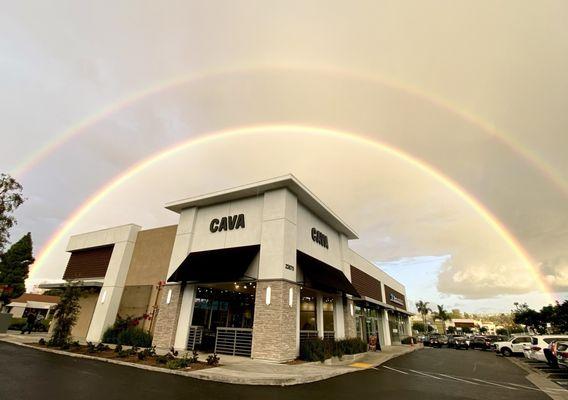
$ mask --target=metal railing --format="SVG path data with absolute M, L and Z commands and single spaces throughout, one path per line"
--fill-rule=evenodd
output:
M 324 331 L 324 339 L 334 340 L 335 339 L 335 335 L 334 331 Z
M 190 326 L 187 344 L 187 349 L 190 350 L 195 350 L 195 346 L 200 344 L 202 343 L 203 331 L 203 326 Z
M 317 330 L 300 330 L 300 342 L 305 341 L 311 339 L 317 338 L 319 337 L 318 332 Z
M 215 353 L 242 356 L 251 357 L 252 341 L 252 334 L 253 330 L 249 328 L 232 328 L 218 327 L 217 330 L 215 342 Z

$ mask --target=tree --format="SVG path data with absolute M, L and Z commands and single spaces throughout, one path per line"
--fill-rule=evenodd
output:
M 418 311 L 422 316 L 423 322 L 426 327 L 426 318 L 427 314 L 432 310 L 428 307 L 429 302 L 425 302 L 421 300 L 416 303 L 417 312 Z
M 507 336 L 508 334 L 508 333 L 507 329 L 503 328 L 500 328 L 496 330 L 496 334 L 498 335 Z
M 437 306 L 438 310 L 436 314 L 436 315 L 438 319 L 442 320 L 443 328 L 444 332 L 442 333 L 446 333 L 446 327 L 445 322 L 451 319 L 450 314 L 445 310 L 443 305 L 439 305 Z
M 483 327 L 483 326 L 479 328 L 479 333 L 481 334 L 485 334 L 488 330 L 488 328 L 487 327 Z
M 447 333 L 450 334 L 455 334 L 456 332 L 456 328 L 453 326 L 449 326 L 447 329 Z
M 470 334 L 472 333 L 472 329 L 468 327 L 463 327 L 462 330 L 462 332 L 466 334 Z
M 7 303 L 12 298 L 17 298 L 25 292 L 25 281 L 28 277 L 29 265 L 34 262 L 33 253 L 33 246 L 30 232 L 9 248 L 4 254 L 0 255 L 0 284 L 8 286 L 9 290 L 4 290 L 0 296 L 1 303 Z
M 13 178 L 10 175 L 2 173 L 0 176 L 0 252 L 4 250 L 9 238 L 9 230 L 16 224 L 16 220 L 12 213 L 24 202 L 24 198 L 22 196 L 22 186 Z
M 71 332 L 74 325 L 76 324 L 80 309 L 79 301 L 81 294 L 81 288 L 77 282 L 72 282 L 67 284 L 60 299 L 60 301 L 55 308 L 54 317 L 55 326 L 50 340 L 47 345 L 61 347 L 65 348 L 68 346 L 71 338 Z
M 414 322 L 412 325 L 412 329 L 421 333 L 423 333 L 426 331 L 426 327 L 425 327 L 424 323 L 420 322 Z

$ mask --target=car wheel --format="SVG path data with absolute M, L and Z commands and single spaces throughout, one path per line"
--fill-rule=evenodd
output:
M 512 352 L 509 348 L 505 348 L 501 350 L 501 353 L 504 354 L 502 355 L 506 357 L 510 357 L 512 356 Z

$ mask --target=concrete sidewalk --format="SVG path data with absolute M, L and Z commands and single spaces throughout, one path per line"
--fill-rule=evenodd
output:
M 220 366 L 215 368 L 191 371 L 172 370 L 111 359 L 104 359 L 92 356 L 78 354 L 52 349 L 29 346 L 47 334 L 25 335 L 11 333 L 0 335 L 0 340 L 11 343 L 30 347 L 37 350 L 55 353 L 73 357 L 91 359 L 160 372 L 190 377 L 198 379 L 234 384 L 283 386 L 310 383 L 361 370 L 375 367 L 393 358 L 421 349 L 421 345 L 412 347 L 407 345 L 390 346 L 379 352 L 370 352 L 362 354 L 353 359 L 347 356 L 341 361 L 337 361 L 331 364 L 317 362 L 296 364 L 292 365 L 271 363 L 243 357 L 220 355 Z M 205 359 L 207 355 L 203 353 L 199 359 Z

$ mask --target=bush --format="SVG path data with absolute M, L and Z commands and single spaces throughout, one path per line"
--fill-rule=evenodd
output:
M 215 353 L 210 355 L 207 358 L 207 364 L 211 366 L 218 366 L 220 358 Z
M 358 338 L 345 339 L 336 341 L 332 340 L 325 340 L 318 338 L 314 338 L 301 342 L 300 347 L 300 359 L 307 361 L 318 361 L 322 362 L 333 356 L 341 358 L 345 354 L 353 354 L 362 353 L 367 351 L 367 344 Z
M 150 347 L 152 342 L 152 335 L 142 329 L 138 326 L 140 320 L 144 317 L 136 318 L 132 318 L 128 317 L 124 319 L 119 316 L 114 324 L 105 331 L 101 340 L 106 343 L 118 344 L 142 347 Z
M 177 358 L 171 359 L 170 360 L 166 362 L 166 367 L 170 369 L 177 369 L 186 368 L 190 366 L 190 360 L 185 357 L 181 358 Z
M 411 344 L 410 340 L 413 339 L 413 343 L 415 344 L 418 343 L 418 339 L 414 337 L 410 336 L 405 338 L 404 337 L 401 341 L 401 344 L 405 344 L 407 345 Z
M 169 362 L 170 361 L 176 359 L 169 353 L 165 355 L 160 355 L 156 356 L 156 363 L 161 364 L 165 364 Z
M 26 323 L 26 318 L 12 318 L 11 323 L 8 329 L 11 330 L 21 330 Z
M 38 342 L 39 345 L 46 345 L 47 342 L 46 342 L 44 338 L 40 338 Z

